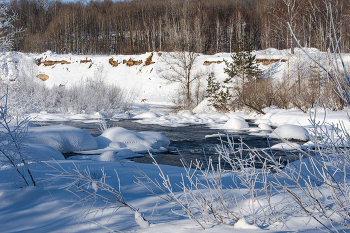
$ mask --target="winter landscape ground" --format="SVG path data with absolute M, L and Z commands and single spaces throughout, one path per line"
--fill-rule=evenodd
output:
M 62 55 L 48 51 L 42 54 L 5 53 L 1 58 L 2 81 L 9 85 L 8 110 L 2 102 L 2 124 L 7 122 L 4 116 L 19 113 L 30 121 L 41 122 L 56 121 L 62 124 L 51 126 L 41 126 L 28 122 L 28 129 L 19 127 L 14 118 L 7 128 L 2 126 L 2 143 L 0 149 L 6 153 L 9 148 L 24 153 L 27 163 L 10 164 L 2 157 L 0 173 L 0 228 L 2 232 L 200 232 L 205 228 L 205 232 L 321 232 L 349 232 L 348 220 L 350 211 L 348 152 L 350 127 L 347 108 L 340 111 L 325 110 L 322 106 L 311 108 L 305 113 L 297 108 L 282 109 L 272 106 L 264 109 L 265 115 L 247 110 L 224 113 L 217 112 L 205 98 L 191 111 L 175 110 L 174 100 L 178 94 L 179 83 L 169 81 L 159 76 L 163 64 L 162 53 L 150 53 L 139 55 L 87 56 L 70 54 Z M 275 150 L 282 150 L 293 159 L 287 162 L 274 159 L 272 150 L 257 151 L 252 148 L 248 149 L 239 141 L 231 142 L 223 135 L 218 135 L 223 141 L 218 140 L 217 156 L 201 163 L 184 161 L 184 168 L 164 165 L 136 163 L 126 159 L 137 155 L 166 151 L 171 142 L 162 134 L 155 132 L 137 132 L 119 127 L 106 128 L 103 118 L 115 119 L 133 119 L 140 124 L 155 124 L 186 129 L 187 125 L 196 124 L 215 129 L 223 129 L 229 132 L 242 131 L 264 136 L 284 138 L 284 142 L 273 146 Z M 85 113 L 67 108 L 56 109 L 42 105 L 29 105 L 30 98 L 16 97 L 10 91 L 20 77 L 27 77 L 32 84 L 49 88 L 70 88 L 88 79 L 111 85 L 116 84 L 132 104 L 104 111 L 95 103 L 97 111 Z M 299 72 L 291 64 L 306 64 L 309 58 L 298 48 L 293 56 L 288 50 L 269 49 L 255 52 L 257 59 L 278 61 L 267 65 L 259 64 L 265 75 L 277 80 L 283 78 L 286 74 Z M 223 59 L 230 60 L 230 54 L 222 53 L 213 55 L 199 55 L 195 70 L 207 73 L 214 72 L 219 81 L 225 79 Z M 94 137 L 85 131 L 64 124 L 70 120 L 101 123 L 101 136 Z M 225 168 L 210 166 L 211 161 L 219 158 L 226 163 Z M 316 57 L 327 57 L 326 54 L 314 49 L 307 50 Z M 13 134 L 18 136 L 19 148 L 8 138 Z M 65 159 L 62 153 L 76 153 L 81 155 Z M 253 121 L 259 127 L 249 127 L 247 120 Z M 25 175 L 28 185 L 19 176 L 20 171 Z M 206 89 L 205 78 L 198 88 Z M 37 185 L 31 184 L 28 169 Z M 344 62 L 350 61 L 350 55 L 344 54 Z M 145 61 L 151 56 L 152 62 L 146 65 Z M 134 63 L 129 67 L 123 60 Z M 257 163 L 261 168 L 253 168 Z M 20 137 L 25 130 L 26 136 Z

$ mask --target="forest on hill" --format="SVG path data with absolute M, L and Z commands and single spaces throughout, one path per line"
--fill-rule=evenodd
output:
M 303 46 L 314 47 L 324 51 L 330 46 L 330 40 L 328 36 L 331 32 L 331 14 L 333 17 L 337 34 L 342 35 L 341 45 L 344 52 L 349 52 L 350 44 L 350 5 L 348 1 L 338 0 L 208 0 L 134 0 L 114 2 L 110 0 L 82 2 L 66 2 L 46 0 L 15 0 L 10 2 L 10 10 L 18 15 L 14 25 L 17 29 L 22 28 L 22 32 L 15 35 L 14 42 L 14 50 L 25 52 L 40 53 L 49 50 L 59 53 L 92 54 L 137 54 L 149 51 L 190 51 L 207 54 L 213 54 L 219 52 L 232 52 L 232 47 L 245 36 L 252 44 L 254 49 L 259 50 L 269 48 L 285 49 L 294 47 L 292 37 L 287 24 L 288 21 Z M 332 3 L 332 9 L 328 6 Z

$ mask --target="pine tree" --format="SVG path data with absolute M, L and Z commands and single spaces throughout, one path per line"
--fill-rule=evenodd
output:
M 211 73 L 210 73 L 207 79 L 208 85 L 206 90 L 207 92 L 207 96 L 205 97 L 209 98 L 210 105 L 211 105 L 217 110 L 221 112 L 227 112 L 230 110 L 229 107 L 229 102 L 232 97 L 232 96 L 229 90 L 226 86 L 222 85 L 218 82 L 214 76 L 214 72 L 213 72 Z
M 229 77 L 223 81 L 227 84 L 230 83 L 234 80 L 240 79 L 241 83 L 240 91 L 241 95 L 241 99 L 244 104 L 245 97 L 245 83 L 253 80 L 257 80 L 262 74 L 262 72 L 259 68 L 255 60 L 256 56 L 252 54 L 252 48 L 250 43 L 244 38 L 238 42 L 237 46 L 234 47 L 234 53 L 231 54 L 232 62 L 224 60 L 226 64 L 224 71 Z

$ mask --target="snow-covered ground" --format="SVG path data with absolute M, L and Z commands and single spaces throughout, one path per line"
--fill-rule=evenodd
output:
M 28 159 L 32 162 L 28 165 L 37 181 L 37 187 L 25 187 L 19 182 L 13 169 L 8 164 L 0 167 L 0 232 L 187 232 L 198 232 L 203 230 L 197 222 L 189 218 L 185 211 L 174 201 L 166 202 L 168 196 L 157 189 L 152 188 L 158 196 L 151 195 L 147 189 L 137 183 L 135 170 L 140 169 L 152 179 L 156 179 L 162 184 L 158 168 L 151 164 L 138 164 L 125 159 L 147 150 L 158 152 L 166 149 L 170 142 L 164 135 L 156 132 L 135 132 L 119 127 L 107 129 L 98 137 L 93 137 L 85 131 L 64 125 L 65 121 L 73 120 L 88 121 L 98 121 L 102 114 L 55 114 L 42 112 L 30 114 L 31 119 L 37 121 L 57 121 L 63 124 L 55 126 L 35 127 L 30 123 L 27 136 L 23 142 L 24 149 L 28 154 Z M 254 132 L 258 134 L 306 141 L 304 145 L 287 143 L 275 145 L 275 149 L 287 150 L 311 148 L 315 146 L 311 140 L 314 134 L 311 118 L 317 123 L 327 122 L 325 128 L 332 130 L 331 124 L 341 126 L 350 133 L 350 126 L 347 111 L 332 112 L 328 110 L 316 109 L 310 114 L 306 114 L 296 109 L 283 110 L 272 107 L 265 109 L 266 115 L 242 112 L 226 113 L 216 113 L 205 101 L 192 111 L 183 111 L 176 113 L 155 109 L 159 106 L 171 106 L 178 84 L 169 82 L 157 76 L 160 53 L 154 53 L 152 61 L 156 63 L 146 66 L 142 64 L 129 67 L 122 63 L 122 60 L 144 61 L 152 54 L 107 56 L 60 55 L 49 52 L 38 55 L 16 55 L 28 60 L 35 58 L 44 61 L 65 61 L 71 64 L 56 64 L 52 66 L 33 65 L 36 71 L 49 77 L 45 82 L 49 87 L 55 85 L 73 85 L 83 78 L 94 77 L 94 73 L 98 72 L 110 83 L 116 83 L 123 88 L 132 88 L 140 91 L 134 107 L 128 113 L 116 114 L 113 119 L 131 118 L 141 124 L 155 124 L 186 129 L 186 125 L 197 124 L 216 129 L 237 130 Z M 289 232 L 293 231 L 310 232 L 319 232 L 318 227 L 324 228 L 312 218 L 285 208 L 290 207 L 281 196 L 275 195 L 270 198 L 276 205 L 276 211 L 284 222 L 276 222 L 270 225 L 258 209 L 258 204 L 251 204 L 251 200 L 243 198 L 251 191 L 241 184 L 235 189 L 227 188 L 234 185 L 231 179 L 232 172 L 222 173 L 222 184 L 224 188 L 225 201 L 232 212 L 237 213 L 240 219 L 237 223 L 231 220 L 224 220 L 227 225 L 204 221 L 208 218 L 196 213 L 206 232 Z M 78 200 L 77 195 L 91 194 L 92 199 L 104 193 L 94 184 L 104 178 L 101 168 L 106 175 L 105 182 L 115 189 L 120 190 L 128 204 L 132 206 L 152 224 L 147 229 L 137 225 L 141 218 L 128 208 L 108 208 L 88 200 L 81 205 L 74 205 Z M 70 180 L 57 173 L 55 169 L 62 171 L 68 171 L 89 169 L 93 182 L 78 183 L 78 188 L 72 187 L 69 193 L 64 187 Z M 181 187 L 182 175 L 186 175 L 185 169 L 164 165 L 159 165 L 163 172 L 170 178 L 175 196 L 180 199 L 185 197 Z M 217 77 L 224 78 L 224 63 L 203 66 L 204 61 L 221 61 L 229 58 L 229 54 L 199 55 L 197 68 L 215 72 Z M 270 49 L 256 52 L 258 59 L 285 59 L 289 55 L 284 51 Z M 9 80 L 16 75 L 16 62 L 7 62 L 4 74 Z M 275 78 L 282 77 L 285 64 L 281 62 L 275 69 Z M 65 160 L 61 153 L 76 152 L 84 155 Z M 121 63 L 116 68 L 109 64 L 110 58 Z M 248 127 L 247 119 L 254 121 L 260 127 Z M 251 206 L 255 206 L 257 219 L 253 218 Z M 298 60 L 302 54 L 297 52 L 293 59 Z M 299 188 L 292 188 L 293 193 L 300 194 Z M 330 228 L 330 223 L 323 220 L 324 225 Z M 320 190 L 327 192 L 327 187 L 321 186 Z M 337 224 L 336 230 L 345 230 Z M 209 191 L 204 189 L 200 191 L 205 194 Z M 262 66 L 266 71 L 269 66 Z M 99 212 L 94 212 L 96 206 Z M 278 127 L 274 131 L 270 128 Z

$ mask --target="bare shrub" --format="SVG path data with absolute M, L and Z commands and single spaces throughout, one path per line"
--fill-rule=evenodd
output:
M 24 151 L 22 141 L 25 136 L 27 132 L 28 122 L 28 117 L 21 120 L 17 117 L 12 119 L 8 114 L 8 109 L 7 94 L 0 98 L 1 105 L 0 106 L 0 127 L 4 130 L 0 130 L 0 165 L 8 165 L 13 168 L 20 182 L 25 184 L 25 186 L 29 186 L 30 182 L 36 187 L 36 183 L 29 167 L 29 163 L 27 155 Z
M 322 87 L 321 91 L 320 102 L 324 103 L 325 107 L 331 110 L 335 111 L 339 110 L 343 110 L 346 105 L 346 102 L 339 96 L 335 90 L 336 89 L 336 85 L 332 82 L 328 82 Z
M 260 79 L 258 80 L 252 81 L 246 84 L 246 91 L 245 98 L 241 100 L 246 106 L 255 111 L 261 114 L 265 114 L 264 110 L 263 109 L 272 105 L 275 97 L 274 94 L 274 87 L 272 81 L 273 80 L 265 79 Z
M 83 79 L 74 85 L 69 86 L 61 85 L 50 88 L 46 87 L 36 76 L 35 64 L 27 64 L 28 61 L 23 60 L 19 65 L 19 75 L 14 82 L 9 83 L 6 85 L 0 85 L 0 93 L 6 93 L 7 88 L 9 89 L 8 102 L 11 107 L 9 111 L 9 115 L 21 115 L 33 112 L 39 112 L 45 110 L 50 112 L 54 111 L 78 113 L 85 113 L 100 112 L 109 115 L 115 110 L 128 111 L 133 105 L 134 101 L 137 96 L 138 91 L 136 87 L 132 87 L 129 89 L 122 89 L 115 84 L 110 84 L 106 83 L 102 65 L 95 70 L 94 78 Z
M 118 186 L 114 188 L 105 181 L 108 177 L 103 168 L 101 171 L 101 175 L 96 176 L 96 170 L 93 174 L 88 166 L 85 170 L 82 170 L 73 163 L 73 169 L 71 170 L 65 169 L 57 163 L 58 167 L 52 165 L 47 163 L 48 166 L 52 168 L 51 176 L 56 179 L 59 178 L 68 180 L 68 183 L 63 188 L 74 195 L 78 200 L 70 206 L 68 208 L 75 206 L 81 206 L 85 213 L 80 217 L 87 218 L 88 216 L 92 216 L 92 221 L 94 224 L 94 217 L 98 214 L 102 214 L 107 210 L 113 209 L 113 213 L 117 212 L 121 208 L 127 208 L 135 213 L 135 221 L 142 229 L 150 226 L 149 222 L 143 218 L 136 208 L 129 204 L 125 199 L 121 191 L 120 179 L 116 170 L 114 170 Z M 102 227 L 107 228 L 101 224 L 95 223 Z M 113 230 L 106 228 L 112 232 Z

